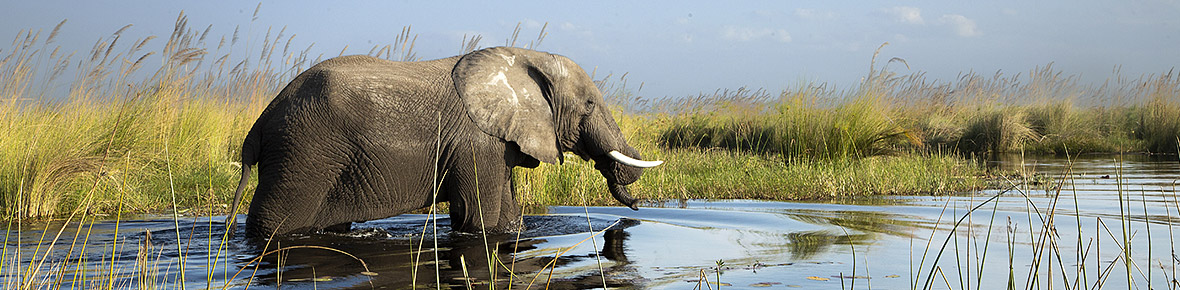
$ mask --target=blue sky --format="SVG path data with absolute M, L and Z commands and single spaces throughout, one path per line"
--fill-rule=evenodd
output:
M 1128 77 L 1164 73 L 1180 64 L 1180 1 L 1024 1 L 740 1 L 708 2 L 686 1 L 497 1 L 441 1 L 419 2 L 387 1 L 263 1 L 256 21 L 251 17 L 259 2 L 241 1 L 74 1 L 42 0 L 0 2 L 0 40 L 10 41 L 21 29 L 41 29 L 46 33 L 63 19 L 69 19 L 56 42 L 68 50 L 87 51 L 93 43 L 127 24 L 134 24 L 124 36 L 168 36 L 178 13 L 184 10 L 193 29 L 201 30 L 212 24 L 211 36 L 231 35 L 237 25 L 253 39 L 261 39 L 269 26 L 296 35 L 291 47 L 305 48 L 314 42 L 313 54 L 335 55 L 348 44 L 350 54 L 364 54 L 374 45 L 391 43 L 405 25 L 418 35 L 415 52 L 427 59 L 457 55 L 464 35 L 482 34 L 482 46 L 503 45 L 518 22 L 522 24 L 521 40 L 532 40 L 546 22 L 548 35 L 538 49 L 568 56 L 590 71 L 596 68 L 599 75 L 627 73 L 630 84 L 645 83 L 639 94 L 646 97 L 684 96 L 726 88 L 765 88 L 774 92 L 808 81 L 825 82 L 846 88 L 865 75 L 874 49 L 889 41 L 880 58 L 901 57 L 916 71 L 925 71 L 930 78 L 953 80 L 961 72 L 1020 74 L 1052 62 L 1059 71 L 1080 76 L 1082 82 L 1100 82 L 1110 77 L 1116 65 Z M 895 62 L 889 68 L 902 74 L 910 71 Z

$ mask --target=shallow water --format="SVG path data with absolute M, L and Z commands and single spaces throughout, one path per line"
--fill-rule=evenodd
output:
M 1172 252 L 1176 247 L 1173 227 L 1180 227 L 1175 188 L 1180 167 L 1174 156 L 1160 159 L 1137 156 L 1093 156 L 1070 162 L 1060 158 L 1008 159 L 993 164 L 1010 169 L 1022 166 L 1066 182 L 1060 186 L 1022 184 L 1013 190 L 991 190 L 956 196 L 885 197 L 830 203 L 776 202 L 737 200 L 687 200 L 648 205 L 635 212 L 622 207 L 550 207 L 547 214 L 523 217 L 529 230 L 518 235 L 483 236 L 450 232 L 446 216 L 439 219 L 436 235 L 427 215 L 407 215 L 355 225 L 352 234 L 325 234 L 284 238 L 264 247 L 235 237 L 224 244 L 221 218 L 140 217 L 118 223 L 105 222 L 81 224 L 26 224 L 23 231 L 10 231 L 4 251 L 3 285 L 27 283 L 91 288 L 109 283 L 126 288 L 142 283 L 177 285 L 182 279 L 188 288 L 224 287 L 335 289 L 346 288 L 408 288 L 412 284 L 433 289 L 440 280 L 444 287 L 465 288 L 464 281 L 472 281 L 476 288 L 488 288 L 489 255 L 494 255 L 497 288 L 524 289 L 531 281 L 533 289 L 571 289 L 611 287 L 685 289 L 697 287 L 702 276 L 715 283 L 720 260 L 720 280 L 727 289 L 796 286 L 806 289 L 856 288 L 903 289 L 930 287 L 934 289 L 1003 289 L 1011 281 L 1018 288 L 1094 288 L 1124 289 L 1129 287 L 1167 289 L 1180 264 Z M 1131 240 L 1131 280 L 1122 254 L 1123 239 Z M 297 248 L 253 261 L 262 253 L 281 247 Z M 63 233 L 44 257 L 59 229 Z M 979 209 L 969 216 L 966 211 L 977 205 Z M 29 269 L 38 271 L 26 279 Z

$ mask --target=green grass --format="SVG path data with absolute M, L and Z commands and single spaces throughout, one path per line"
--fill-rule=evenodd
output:
M 836 199 L 879 194 L 946 194 L 963 192 L 984 187 L 987 173 L 978 163 L 949 154 L 917 153 L 862 158 L 834 159 L 789 157 L 781 154 L 758 153 L 714 148 L 667 148 L 657 143 L 672 121 L 660 116 L 617 116 L 631 145 L 643 152 L 645 158 L 665 160 L 666 164 L 646 171 L 643 177 L 630 187 L 634 195 L 647 199 L 657 200 L 705 198 L 710 199 L 760 199 L 771 200 Z M 584 161 L 579 158 L 566 158 L 566 164 L 558 166 L 546 164 L 534 169 L 516 169 L 517 185 L 525 205 L 581 205 L 583 196 L 591 205 L 617 203 L 606 193 L 605 183 L 590 161 Z

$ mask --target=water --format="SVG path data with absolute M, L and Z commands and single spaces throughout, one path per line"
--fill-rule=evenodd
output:
M 1110 288 L 1165 289 L 1180 287 L 1173 281 L 1180 263 L 1174 255 L 1180 218 L 1175 189 L 1180 168 L 1174 157 L 1159 159 L 1137 156 L 1095 156 L 1074 161 L 1069 175 L 1069 161 L 1057 158 L 1002 160 L 992 165 L 1013 169 L 1024 167 L 1066 182 L 1062 185 L 1021 183 L 1018 190 L 997 189 L 955 196 L 885 197 L 831 203 L 689 200 L 650 204 L 636 212 L 622 207 L 550 207 L 547 214 L 523 217 L 530 230 L 518 235 L 486 236 L 450 232 L 447 218 L 441 218 L 435 235 L 426 215 L 407 215 L 355 225 L 353 233 L 285 237 L 265 246 L 234 238 L 224 244 L 221 218 L 138 217 L 116 224 L 109 222 L 75 224 L 25 224 L 22 231 L 10 231 L 4 254 L 3 282 L 8 288 L 24 281 L 45 288 L 53 286 L 138 288 L 139 283 L 176 286 L 183 280 L 188 289 L 229 287 L 323 289 L 362 288 L 406 288 L 410 285 L 463 289 L 468 280 L 477 288 L 488 288 L 489 255 L 503 262 L 494 264 L 498 288 L 531 289 L 566 289 L 602 288 L 687 289 L 700 286 L 702 277 L 715 283 L 720 268 L 720 280 L 725 289 L 773 287 L 891 289 L 1004 289 L 1012 281 L 1016 288 Z M 1125 239 L 1130 241 L 1130 280 L 1122 250 Z M 295 249 L 256 258 L 281 246 Z M 45 260 L 44 255 L 60 229 L 62 233 Z M 39 270 L 27 280 L 28 269 Z M 438 252 L 432 250 L 437 236 Z

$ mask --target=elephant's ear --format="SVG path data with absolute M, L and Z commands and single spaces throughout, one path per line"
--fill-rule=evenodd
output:
M 469 116 L 480 129 L 489 134 L 517 144 L 522 152 L 540 161 L 553 164 L 558 162 L 561 156 L 556 143 L 556 135 L 551 107 L 547 98 L 551 84 L 541 69 L 534 65 L 534 60 L 540 60 L 527 54 L 541 54 L 525 50 L 497 47 L 473 52 L 462 57 L 451 72 L 457 91 L 466 107 Z

